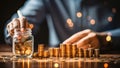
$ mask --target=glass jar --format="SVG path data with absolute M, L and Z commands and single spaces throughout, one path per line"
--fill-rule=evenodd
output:
M 34 47 L 34 38 L 31 32 L 32 32 L 31 29 L 28 28 L 23 31 L 25 32 L 21 31 L 19 30 L 21 29 L 16 29 L 14 30 L 13 43 L 13 54 L 17 57 L 31 57 L 33 53 Z

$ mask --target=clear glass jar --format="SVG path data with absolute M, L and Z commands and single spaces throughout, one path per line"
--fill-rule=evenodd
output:
M 31 32 L 32 32 L 31 29 L 27 28 L 27 30 L 26 28 L 24 32 L 20 31 L 20 29 L 16 29 L 14 30 L 13 43 L 13 54 L 17 57 L 31 57 L 34 51 L 34 38 Z

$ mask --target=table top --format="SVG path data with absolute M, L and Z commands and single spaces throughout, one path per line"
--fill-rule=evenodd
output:
M 120 68 L 120 54 L 101 54 L 99 58 L 77 58 L 79 57 L 73 58 L 55 58 L 57 57 L 49 58 L 41 58 L 43 59 L 39 58 L 31 58 L 33 57 L 29 58 L 17 58 L 13 56 L 12 52 L 0 52 L 0 68 L 105 68 L 105 66 L 108 66 L 110 68 Z
M 14 55 L 12 53 L 12 48 L 10 46 L 6 45 L 0 45 L 0 68 L 120 68 L 120 54 L 100 54 L 100 57 L 98 58 L 77 58 L 79 57 L 73 58 L 55 58 L 57 57 L 49 58 L 41 58 L 43 59 L 36 57 L 38 58 L 18 58 L 14 57 Z

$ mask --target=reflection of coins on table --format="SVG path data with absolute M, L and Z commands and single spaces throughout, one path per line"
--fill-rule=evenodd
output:
M 25 67 L 32 68 L 54 68 L 52 67 L 59 68 L 99 68 L 103 67 L 108 68 L 115 68 L 113 67 L 117 68 L 115 67 L 120 68 L 118 67 L 116 66 L 120 66 L 119 61 L 120 63 L 120 55 L 117 56 L 113 54 L 113 55 L 110 54 L 109 56 L 108 54 L 106 55 L 104 54 L 100 56 L 102 58 L 96 58 L 98 59 L 94 58 L 90 59 L 88 58 L 84 59 L 83 57 L 79 59 L 71 59 L 73 58 L 65 59 L 56 59 L 56 57 L 53 57 L 52 59 L 48 57 L 48 50 L 44 50 L 44 55 L 43 57 L 45 58 L 41 59 L 36 57 L 30 58 L 12 58 L 12 54 L 10 57 L 9 55 L 11 54 L 1 55 L 0 56 L 0 67 L 12 68 L 14 66 L 16 68 L 27 68 Z M 37 55 L 37 52 L 35 52 L 35 55 Z M 7 63 L 7 67 L 6 65 Z M 65 61 L 62 61 L 63 60 Z

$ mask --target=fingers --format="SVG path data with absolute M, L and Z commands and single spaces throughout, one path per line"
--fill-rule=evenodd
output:
M 20 28 L 20 21 L 16 18 L 12 20 L 7 26 L 8 33 L 11 35 L 13 35 L 15 27 L 16 28 Z
M 84 48 L 82 49 L 93 48 L 99 48 L 100 44 L 99 46 L 99 41 L 97 37 L 97 33 L 90 31 L 92 30 L 86 29 L 88 30 L 84 30 L 73 35 L 62 43 L 65 44 L 76 44 L 78 48 Z
M 19 18 L 20 22 L 20 29 L 23 33 L 25 30 L 25 29 L 29 27 L 29 25 L 26 18 L 22 16 L 22 17 Z
M 29 26 L 27 19 L 25 17 L 21 17 L 19 18 L 20 22 L 20 28 L 28 28 Z
M 72 44 L 76 42 L 82 38 L 88 35 L 91 31 L 92 30 L 87 29 L 85 30 L 84 30 L 73 35 L 62 43 L 65 44 Z
M 11 23 L 12 23 L 14 29 L 15 28 L 20 28 L 20 21 L 16 18 L 17 19 L 13 19 Z
M 8 22 L 7 29 L 9 34 L 12 35 L 13 35 L 14 31 L 14 29 L 17 29 L 15 28 L 20 29 L 21 29 L 22 32 L 24 30 L 22 29 L 29 28 L 29 25 L 25 17 L 19 17 L 21 18 L 17 18 L 13 19 L 9 24 Z
M 11 23 L 9 23 L 7 27 L 8 33 L 10 33 L 10 35 L 12 35 L 14 30 L 13 29 L 13 24 Z
M 99 46 L 99 41 L 98 41 L 96 33 L 92 33 L 94 32 L 88 34 L 88 35 L 81 39 L 77 42 L 76 43 L 78 48 L 82 48 L 85 49 L 90 47 L 94 48 L 98 48 Z

